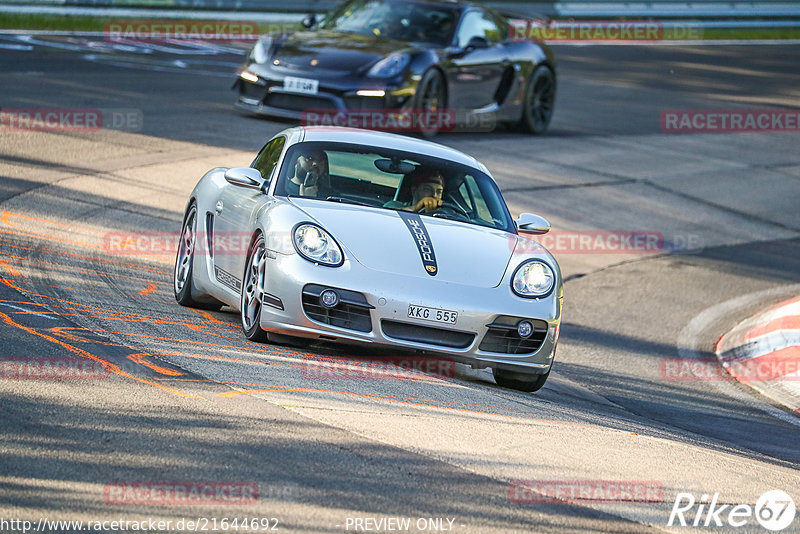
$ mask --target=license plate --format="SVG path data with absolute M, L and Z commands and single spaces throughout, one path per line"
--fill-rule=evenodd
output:
M 440 309 L 413 305 L 409 305 L 407 316 L 410 318 L 426 320 L 434 322 L 453 324 L 457 323 L 458 313 L 454 311 Z
M 317 94 L 319 81 L 312 79 L 300 78 L 287 76 L 285 77 L 283 86 L 284 90 L 297 93 L 310 94 Z

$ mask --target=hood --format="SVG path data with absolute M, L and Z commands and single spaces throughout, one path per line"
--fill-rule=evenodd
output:
M 408 47 L 407 43 L 387 40 L 372 36 L 330 31 L 310 31 L 306 32 L 295 32 L 284 39 L 277 47 L 272 59 L 279 62 L 277 66 L 296 71 L 320 75 L 349 74 L 367 68 L 382 58 L 392 53 Z M 315 65 L 311 65 L 312 60 L 318 61 Z
M 422 215 L 418 217 L 427 232 L 435 256 L 437 271 L 434 277 L 426 271 L 415 236 L 399 212 L 387 209 L 370 208 L 324 201 L 293 198 L 289 200 L 307 213 L 332 235 L 345 250 L 345 255 L 370 269 L 400 275 L 411 276 L 485 288 L 497 286 L 502 280 L 516 244 L 517 236 L 504 231 Z

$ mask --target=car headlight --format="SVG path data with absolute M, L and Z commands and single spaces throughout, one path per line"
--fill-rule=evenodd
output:
M 297 226 L 293 233 L 293 242 L 298 253 L 306 259 L 312 262 L 332 267 L 337 267 L 343 264 L 343 255 L 341 249 L 334 239 L 323 229 L 316 225 L 308 223 L 302 223 Z
M 511 285 L 513 291 L 518 295 L 524 297 L 543 297 L 550 293 L 554 286 L 555 278 L 553 271 L 546 263 L 538 260 L 530 260 L 518 266 L 512 278 Z
M 268 51 L 272 43 L 271 37 L 263 37 L 258 39 L 250 53 L 250 59 L 256 63 L 261 64 L 268 62 Z
M 391 54 L 378 62 L 370 68 L 367 75 L 370 77 L 383 78 L 388 78 L 393 77 L 399 74 L 405 69 L 410 60 L 409 54 Z

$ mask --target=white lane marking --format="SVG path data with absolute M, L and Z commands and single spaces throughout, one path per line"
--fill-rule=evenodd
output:
M 211 42 L 169 39 L 162 44 L 131 40 L 105 40 L 99 41 L 89 39 L 79 43 L 71 43 L 39 39 L 32 34 L 17 34 L 4 36 L 0 31 L 0 38 L 22 42 L 27 44 L 16 44 L 0 45 L 0 48 L 7 48 L 21 50 L 32 50 L 34 45 L 45 47 L 75 51 L 116 51 L 140 54 L 150 54 L 157 52 L 173 55 L 203 56 L 224 54 L 243 55 L 248 54 L 246 49 L 233 47 Z
M 249 48 L 253 45 L 255 41 L 247 45 L 248 49 L 223 44 L 215 42 L 199 41 L 184 41 L 173 39 L 166 39 L 165 42 L 169 44 L 180 44 L 189 47 L 195 47 L 202 50 L 212 50 L 221 53 L 227 53 L 241 55 L 247 54 Z
M 30 45 L 3 44 L 0 44 L 0 49 L 5 49 L 21 51 L 31 51 L 35 48 Z
M 161 66 L 152 64 L 133 62 L 126 62 L 123 58 L 90 54 L 85 54 L 83 57 L 85 60 L 118 67 L 163 72 L 167 72 L 187 74 L 193 74 L 226 78 L 231 78 L 236 75 L 233 71 L 229 72 L 225 72 L 180 68 L 173 65 L 167 65 Z
M 31 314 L 40 317 L 46 318 L 52 320 L 58 320 L 57 317 L 52 317 L 51 315 L 47 315 L 39 313 L 33 311 L 23 307 L 17 306 L 7 303 L 0 303 L 0 305 L 8 307 L 13 309 Z
M 787 316 L 800 315 L 800 300 L 783 306 L 779 308 L 770 312 L 771 316 L 771 319 L 775 319 L 785 317 Z
M 732 347 L 717 351 L 718 357 L 725 361 L 741 361 L 755 359 L 792 346 L 800 346 L 800 330 L 794 330 L 785 329 L 774 331 L 748 340 Z
M 708 308 L 693 318 L 682 330 L 678 335 L 677 348 L 680 357 L 689 360 L 705 359 L 700 343 L 701 336 L 720 316 L 731 312 L 740 307 L 746 306 L 765 298 L 797 293 L 800 289 L 800 284 L 795 284 L 752 293 L 735 298 Z M 800 428 L 800 419 L 737 389 L 733 385 L 723 381 L 710 381 L 711 385 L 720 392 L 768 415 Z
M 128 39 L 118 39 L 108 42 L 139 49 L 143 51 L 145 50 L 149 53 L 154 51 L 177 55 L 210 55 L 232 53 L 243 55 L 248 52 L 243 49 L 237 49 L 210 42 L 170 39 L 164 41 L 165 44 L 159 44 L 152 42 L 139 41 Z

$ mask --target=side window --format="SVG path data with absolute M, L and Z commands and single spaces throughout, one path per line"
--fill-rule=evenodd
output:
M 474 177 L 468 174 L 465 178 L 463 186 L 466 190 L 466 194 L 474 206 L 471 207 L 477 212 L 478 217 L 484 221 L 492 224 L 493 218 L 491 213 L 478 186 Z
M 465 48 L 473 37 L 483 37 L 490 43 L 498 43 L 504 40 L 505 37 L 502 29 L 488 14 L 474 10 L 467 13 L 464 17 L 458 31 L 457 40 L 459 48 Z
M 285 143 L 285 137 L 278 137 L 267 144 L 261 151 L 253 162 L 252 167 L 259 171 L 264 180 L 268 180 L 280 157 Z

